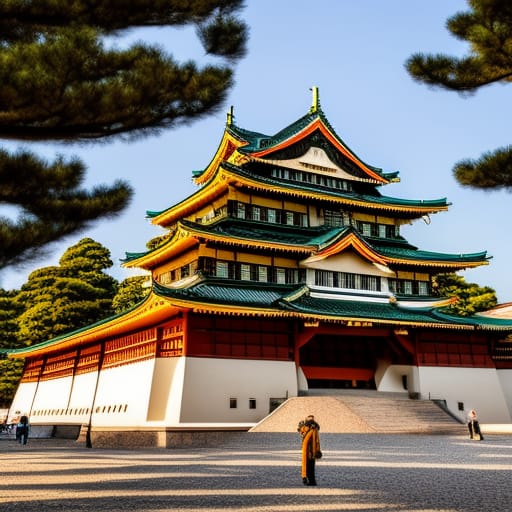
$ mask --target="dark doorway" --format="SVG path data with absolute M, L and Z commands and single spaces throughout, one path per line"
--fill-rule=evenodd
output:
M 377 365 L 377 360 L 384 357 L 388 350 L 385 338 L 373 337 L 353 337 L 329 335 L 316 335 L 300 349 L 300 364 L 308 380 L 309 388 L 326 388 L 341 389 L 345 388 L 376 389 L 374 375 Z

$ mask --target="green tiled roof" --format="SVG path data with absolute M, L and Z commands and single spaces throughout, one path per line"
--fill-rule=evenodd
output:
M 455 254 L 443 253 L 420 250 L 410 247 L 395 247 L 382 244 L 372 240 L 370 245 L 380 254 L 392 258 L 414 260 L 439 261 L 448 262 L 481 262 L 490 258 L 487 255 L 487 251 L 483 251 L 475 253 L 461 253 Z
M 170 298 L 174 297 L 188 300 L 218 304 L 258 307 L 261 308 L 267 308 L 296 288 L 296 285 L 282 285 L 270 283 L 248 282 L 242 282 L 219 278 L 213 279 L 208 279 L 204 278 L 199 284 L 186 288 L 175 289 L 154 283 L 154 291 L 159 295 Z
M 79 334 L 112 321 L 112 320 L 119 319 L 136 309 L 149 300 L 149 294 L 139 302 L 123 312 L 107 317 L 96 322 L 70 332 L 65 333 L 40 343 L 33 345 L 17 349 L 0 349 L 0 354 L 18 353 L 21 354 L 32 351 L 36 347 L 45 347 L 53 345 L 72 336 Z
M 449 315 L 436 308 L 407 308 L 386 302 L 380 303 L 361 300 L 346 300 L 312 297 L 304 284 L 290 285 L 205 278 L 204 277 L 187 288 L 171 288 L 153 282 L 153 293 L 172 302 L 173 298 L 191 303 L 247 307 L 255 309 L 273 309 L 277 312 L 300 313 L 304 315 L 330 317 L 334 320 L 359 319 L 376 323 L 383 322 L 389 324 L 420 324 L 446 328 L 469 327 L 482 330 L 512 332 L 512 320 L 481 316 L 464 317 Z M 127 314 L 141 306 L 147 298 L 128 310 L 72 332 L 64 334 L 39 344 L 17 349 L 0 349 L 0 354 L 19 354 L 30 353 L 35 347 L 40 348 L 49 347 L 65 339 L 116 319 L 120 319 Z
M 199 224 L 185 220 L 181 221 L 182 225 L 196 231 L 207 233 L 222 235 L 229 239 L 251 240 L 275 243 L 281 243 L 285 245 L 300 246 L 317 246 L 328 241 L 342 232 L 351 229 L 346 227 L 330 227 L 322 226 L 307 228 L 271 223 L 260 222 L 231 218 L 224 218 L 212 224 Z
M 222 166 L 231 172 L 238 175 L 255 180 L 268 187 L 277 186 L 284 187 L 298 191 L 317 192 L 327 193 L 334 198 L 344 198 L 351 199 L 371 204 L 402 207 L 419 207 L 432 208 L 445 207 L 449 205 L 446 198 L 430 200 L 424 200 L 404 199 L 385 196 L 379 194 L 371 195 L 323 187 L 318 185 L 307 183 L 281 179 L 272 177 L 259 175 L 245 170 L 228 162 L 224 162 Z
M 429 324 L 433 327 L 446 327 L 469 326 L 479 329 L 512 331 L 512 320 L 495 319 L 481 316 L 461 317 L 447 314 L 435 308 L 430 307 L 418 308 L 407 308 L 387 302 L 370 302 L 363 300 L 346 300 L 312 297 L 304 285 L 282 285 L 231 280 L 203 278 L 199 283 L 185 289 L 174 289 L 155 284 L 154 291 L 158 294 L 168 298 L 185 299 L 192 302 L 231 306 L 249 306 L 255 308 L 273 308 L 277 311 L 295 312 L 313 316 L 328 316 L 337 320 L 358 319 L 376 322 L 396 323 Z M 288 299 L 295 296 L 295 299 Z
M 247 141 L 249 145 L 243 146 L 239 151 L 249 154 L 273 147 L 278 145 L 297 134 L 314 121 L 319 118 L 340 143 L 369 168 L 376 173 L 382 176 L 388 177 L 380 168 L 367 164 L 356 155 L 336 132 L 320 107 L 313 112 L 309 112 L 281 130 L 273 135 L 268 135 L 243 129 L 233 124 L 229 127 L 231 133 Z M 388 174 L 390 178 L 398 176 L 397 172 Z
M 211 224 L 201 224 L 185 220 L 179 221 L 184 227 L 199 233 L 222 236 L 228 240 L 255 241 L 265 243 L 280 244 L 284 246 L 309 248 L 313 251 L 320 250 L 341 239 L 350 233 L 354 233 L 377 253 L 385 257 L 403 260 L 418 261 L 428 261 L 452 263 L 461 263 L 482 262 L 488 259 L 486 251 L 466 254 L 453 254 L 419 250 L 402 238 L 394 239 L 381 239 L 373 237 L 366 237 L 357 232 L 351 227 L 329 227 L 325 226 L 307 227 L 300 227 L 230 218 L 223 218 Z M 150 254 L 152 250 L 140 253 L 126 253 L 126 258 L 122 261 L 129 262 Z M 168 244 L 172 243 L 172 237 L 165 242 Z

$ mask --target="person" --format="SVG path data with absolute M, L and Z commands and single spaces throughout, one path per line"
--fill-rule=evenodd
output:
M 468 414 L 468 427 L 470 438 L 471 439 L 479 440 L 483 440 L 483 436 L 480 429 L 479 423 L 475 409 L 471 409 Z
M 27 444 L 28 437 L 30 428 L 28 418 L 26 415 L 22 415 L 17 425 L 16 432 L 16 438 L 20 444 L 25 445 Z
M 302 457 L 302 463 L 301 470 L 302 480 L 304 485 L 315 486 L 317 485 L 315 473 L 315 467 L 316 459 L 322 458 L 322 454 L 320 446 L 320 438 L 319 434 L 320 426 L 315 420 L 313 415 L 310 415 L 304 420 L 299 423 L 298 430 L 302 439 L 301 451 Z

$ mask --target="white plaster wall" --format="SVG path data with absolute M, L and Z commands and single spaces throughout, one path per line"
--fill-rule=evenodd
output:
M 66 418 L 65 413 L 68 403 L 71 386 L 71 377 L 63 377 L 63 378 L 40 381 L 39 384 L 33 383 L 35 394 L 34 400 L 32 404 L 33 392 L 31 397 L 26 396 L 26 402 L 24 401 L 26 412 L 30 411 L 30 420 L 32 424 L 41 424 L 63 422 Z M 30 409 L 30 403 L 33 407 Z
M 312 269 L 316 269 L 336 271 L 340 271 L 363 274 L 385 277 L 393 276 L 394 272 L 384 270 L 384 267 L 379 268 L 375 265 L 369 262 L 354 252 L 350 251 L 347 251 L 322 260 L 316 261 L 310 264 L 305 264 L 305 266 Z M 308 274 L 308 278 L 313 275 L 313 283 L 307 283 L 310 284 L 314 284 L 314 274 Z
M 101 370 L 92 419 L 92 426 L 129 426 L 134 427 L 146 425 L 146 420 L 151 388 L 155 359 L 148 360 L 119 367 Z
M 375 375 L 376 386 L 378 391 L 387 392 L 410 393 L 419 392 L 418 385 L 417 367 L 409 365 L 391 365 L 387 362 L 380 360 Z M 407 378 L 407 390 L 403 386 L 403 382 L 402 378 L 405 374 Z
M 509 412 L 512 417 L 512 370 L 496 370 L 502 387 Z
M 70 376 L 61 378 L 40 381 L 36 394 L 32 410 L 53 409 L 62 409 L 67 407 L 70 394 L 72 378 Z
M 179 424 L 185 367 L 185 357 L 176 357 L 174 358 L 158 358 L 155 363 L 155 367 L 152 381 L 150 402 L 148 408 L 147 418 L 148 422 L 160 422 L 164 421 L 166 426 L 174 426 Z
M 13 400 L 10 407 L 9 411 L 9 415 L 8 422 L 11 422 L 12 419 L 24 414 L 28 416 L 32 402 L 37 385 L 37 382 L 27 382 L 25 383 L 20 383 L 18 387 Z
M 258 422 L 269 413 L 269 399 L 297 396 L 297 376 L 294 362 L 201 358 L 186 358 L 182 406 L 180 422 L 185 423 L 205 422 L 210 423 L 229 423 Z M 237 398 L 237 409 L 230 409 L 230 398 Z M 256 409 L 249 409 L 249 401 L 253 397 L 256 401 Z
M 297 376 L 298 390 L 305 391 L 309 390 L 309 386 L 307 380 L 307 379 L 302 369 L 303 368 L 299 366 L 296 371 L 297 371 Z
M 85 373 L 75 376 L 71 393 L 70 404 L 70 408 L 91 408 L 97 377 L 97 372 L 91 372 L 89 373 Z
M 511 423 L 511 418 L 498 373 L 495 369 L 477 368 L 419 367 L 419 381 L 422 399 L 442 399 L 446 400 L 448 408 L 465 422 L 467 413 L 471 409 L 475 409 L 482 423 Z M 465 411 L 458 411 L 458 402 L 463 402 Z

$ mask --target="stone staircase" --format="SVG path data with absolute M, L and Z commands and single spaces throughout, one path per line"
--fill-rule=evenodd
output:
M 371 433 L 394 434 L 447 434 L 458 435 L 465 434 L 466 427 L 430 400 L 413 400 L 404 395 L 399 394 L 356 392 L 298 397 L 290 398 L 272 413 L 251 429 L 251 432 L 295 432 L 298 422 L 309 414 L 313 414 L 320 425 L 322 433 Z

